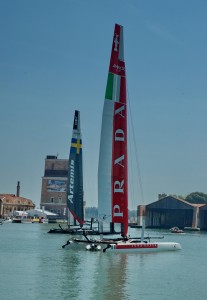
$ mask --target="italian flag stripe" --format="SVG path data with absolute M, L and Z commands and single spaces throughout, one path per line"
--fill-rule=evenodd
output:
M 105 99 L 110 100 L 114 100 L 112 101 L 119 102 L 120 100 L 120 76 L 112 73 L 108 73 L 107 86 L 106 85 Z
M 112 73 L 108 73 L 107 85 L 106 88 L 105 99 L 107 99 L 112 100 L 113 92 L 113 83 L 114 75 Z

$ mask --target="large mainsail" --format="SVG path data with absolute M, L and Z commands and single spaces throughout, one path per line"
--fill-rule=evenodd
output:
M 72 135 L 70 153 L 69 157 L 68 178 L 67 202 L 68 207 L 71 214 L 73 215 L 74 219 L 78 221 L 81 225 L 84 223 L 83 200 L 83 177 L 82 172 L 83 174 L 82 165 L 82 142 L 80 124 L 80 112 L 76 110 L 74 116 L 73 131 Z
M 102 118 L 102 123 L 100 149 L 99 158 L 98 181 L 98 202 L 99 220 L 106 220 L 112 224 L 111 229 L 114 223 L 121 223 L 121 231 L 124 236 L 127 236 L 128 226 L 128 177 L 127 154 L 127 117 L 126 94 L 126 80 L 124 56 L 123 31 L 123 26 L 116 24 L 114 31 L 108 77 Z

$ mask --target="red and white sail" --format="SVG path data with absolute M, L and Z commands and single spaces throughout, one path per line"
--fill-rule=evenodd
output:
M 127 151 L 127 110 L 126 87 L 126 77 L 124 57 L 123 28 L 121 25 L 116 24 L 114 31 L 108 77 L 102 119 L 101 137 L 99 159 L 98 182 L 98 201 L 99 219 L 109 222 L 122 224 L 121 229 L 122 234 L 126 236 L 128 229 L 128 174 Z

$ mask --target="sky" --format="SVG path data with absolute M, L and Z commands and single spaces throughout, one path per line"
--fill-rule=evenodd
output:
M 136 158 L 131 155 L 132 161 L 129 168 L 130 208 L 135 209 L 137 205 L 157 201 L 159 193 L 173 194 L 185 196 L 196 191 L 207 193 L 207 140 L 206 136 L 207 88 L 207 2 L 203 0 L 44 0 L 0 0 L 0 134 L 1 138 L 0 157 L 0 193 L 16 193 L 17 180 L 21 186 L 20 193 L 22 197 L 32 199 L 39 207 L 41 192 L 41 185 L 46 155 L 58 155 L 58 158 L 68 159 L 74 111 L 80 109 L 83 146 L 84 189 L 87 206 L 97 206 L 97 175 L 102 113 L 114 26 L 115 22 L 124 26 L 124 45 L 127 79 L 128 108 L 131 122 L 129 126 L 129 140 L 134 139 L 134 147 Z

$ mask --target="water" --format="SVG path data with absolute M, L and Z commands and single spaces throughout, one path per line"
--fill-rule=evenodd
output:
M 164 241 L 171 241 L 180 242 L 183 248 L 181 251 L 149 254 L 121 254 L 66 250 L 61 247 L 68 239 L 69 235 L 47 234 L 51 224 L 18 224 L 12 223 L 0 226 L 0 299 L 4 300 L 19 299 L 24 300 L 43 299 L 58 300 L 67 299 L 93 300 L 97 299 L 102 300 L 109 299 L 120 300 L 124 299 L 165 300 L 178 299 L 187 300 L 206 299 L 207 290 L 206 279 L 206 265 L 207 233 L 194 232 L 183 235 L 172 234 L 167 231 L 151 231 L 152 235 L 165 234 Z M 131 236 L 140 234 L 140 229 L 131 229 Z

